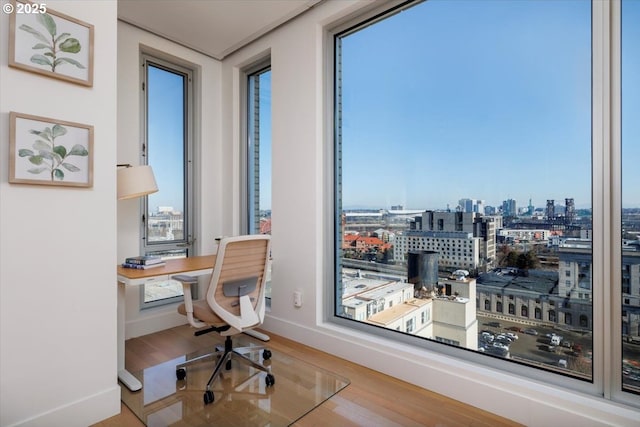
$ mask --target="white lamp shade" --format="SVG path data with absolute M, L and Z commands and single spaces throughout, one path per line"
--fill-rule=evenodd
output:
M 139 197 L 157 192 L 158 188 L 155 179 L 151 166 L 147 165 L 119 168 L 117 172 L 117 196 L 118 200 L 129 199 Z

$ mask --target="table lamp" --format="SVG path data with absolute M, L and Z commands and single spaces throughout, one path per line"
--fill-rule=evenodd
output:
M 151 166 L 147 165 L 133 166 L 129 164 L 118 164 L 117 179 L 117 196 L 118 200 L 136 198 L 157 192 L 158 188 L 155 179 Z

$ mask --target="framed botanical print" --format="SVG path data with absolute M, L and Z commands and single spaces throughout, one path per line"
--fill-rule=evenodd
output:
M 81 187 L 93 187 L 93 143 L 94 131 L 93 126 L 37 116 L 10 112 L 10 136 L 9 183 Z
M 11 5 L 10 24 L 9 66 L 51 77 L 87 86 L 93 86 L 93 64 L 94 26 L 64 14 L 49 9 L 45 3 L 34 3 L 23 0 L 13 0 L 6 5 Z

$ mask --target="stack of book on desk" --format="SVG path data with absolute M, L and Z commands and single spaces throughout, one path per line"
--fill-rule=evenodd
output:
M 167 263 L 157 256 L 137 256 L 135 257 L 130 257 L 126 258 L 122 266 L 126 268 L 147 269 L 157 267 L 161 267 Z

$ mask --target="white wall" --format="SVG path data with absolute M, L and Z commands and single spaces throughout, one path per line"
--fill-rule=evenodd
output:
M 230 208 L 222 203 L 223 192 L 230 192 L 230 188 L 225 188 L 222 173 L 222 156 L 220 99 L 221 95 L 220 62 L 120 21 L 118 27 L 118 163 L 140 164 L 141 142 L 141 93 L 140 86 L 142 69 L 140 58 L 141 50 L 157 52 L 166 59 L 177 61 L 195 69 L 195 86 L 202 90 L 194 94 L 195 102 L 194 121 L 197 127 L 194 138 L 195 151 L 194 155 L 195 181 L 198 185 L 195 191 L 196 215 L 195 224 L 197 235 L 195 246 L 195 254 L 211 254 L 215 249 L 215 238 L 222 234 L 230 234 L 231 230 L 222 230 L 223 213 Z M 140 311 L 140 288 L 134 287 L 126 290 L 126 337 L 131 338 L 186 323 L 184 316 L 178 314 L 174 305 L 148 309 Z M 140 225 L 141 208 L 139 199 L 118 201 L 118 263 L 128 256 L 139 255 L 141 246 Z
M 117 381 L 116 326 L 116 167 L 116 25 L 117 5 L 115 1 L 67 1 L 47 0 L 46 7 L 95 25 L 94 85 L 90 88 L 8 67 L 9 14 L 0 13 L 0 337 L 0 426 L 86 426 L 118 413 L 120 409 L 120 391 Z M 95 126 L 93 189 L 8 184 L 9 111 L 80 123 Z
M 332 141 L 327 112 L 331 106 L 325 104 L 326 95 L 330 90 L 325 81 L 324 49 L 323 28 L 351 13 L 355 7 L 366 5 L 371 2 L 343 1 L 322 3 L 294 21 L 278 29 L 224 60 L 222 70 L 225 158 L 225 164 L 234 165 L 240 162 L 237 148 L 242 144 L 234 127 L 241 123 L 234 85 L 238 84 L 239 69 L 262 52 L 270 51 L 272 60 L 272 231 L 273 237 L 272 308 L 264 325 L 268 330 L 401 379 L 531 426 L 565 425 L 572 426 L 637 425 L 640 412 L 613 404 L 605 400 L 568 391 L 407 345 L 397 343 L 323 322 L 323 306 L 332 304 L 325 300 L 325 286 L 332 286 L 331 273 L 326 271 L 325 249 L 332 244 L 330 205 L 332 189 L 328 186 L 331 161 L 327 146 Z M 303 308 L 295 308 L 291 300 L 294 289 L 301 289 L 304 297 Z M 232 188 L 238 188 L 239 176 L 225 174 L 224 178 L 235 180 Z

